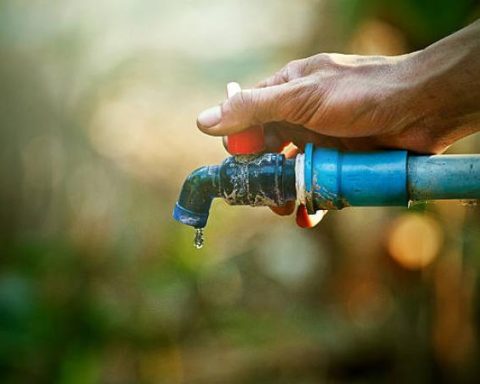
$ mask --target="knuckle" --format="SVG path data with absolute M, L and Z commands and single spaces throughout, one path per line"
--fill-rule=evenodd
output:
M 274 75 L 274 84 L 280 84 L 285 83 L 289 81 L 288 70 L 284 67 Z
M 314 56 L 314 57 L 317 62 L 327 64 L 332 64 L 334 61 L 331 54 L 327 53 L 320 53 Z
M 226 121 L 230 121 L 235 124 L 239 123 L 241 121 L 247 120 L 251 119 L 251 116 L 255 114 L 255 110 L 257 109 L 257 98 L 254 93 L 248 90 L 244 90 L 236 94 L 230 98 L 223 104 L 222 109 L 222 115 Z
M 287 79 L 289 81 L 295 79 L 303 75 L 303 70 L 305 67 L 306 59 L 298 59 L 296 60 L 290 61 L 284 68 L 284 75 Z
M 244 91 L 241 91 L 234 95 L 233 97 L 229 98 L 228 103 L 227 102 L 228 109 L 227 114 L 228 112 L 232 112 L 234 113 L 239 111 L 251 105 L 251 97 L 248 92 Z
M 286 65 L 288 66 L 292 68 L 292 69 L 301 67 L 303 64 L 305 60 L 306 59 L 296 59 L 291 61 Z
M 243 91 L 238 93 L 238 103 L 243 106 L 251 106 L 251 104 L 253 104 L 254 97 L 252 95 L 254 94 L 250 91 Z
M 317 55 L 316 54 L 315 59 L 316 67 L 323 70 L 323 72 L 327 72 L 325 71 L 336 73 L 339 71 L 349 67 L 344 65 L 342 60 L 343 55 L 337 54 L 321 53 Z

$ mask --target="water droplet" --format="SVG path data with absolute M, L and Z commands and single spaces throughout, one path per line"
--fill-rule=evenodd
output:
M 196 228 L 195 236 L 194 241 L 194 245 L 196 249 L 200 249 L 203 247 L 204 243 L 204 237 L 203 228 Z

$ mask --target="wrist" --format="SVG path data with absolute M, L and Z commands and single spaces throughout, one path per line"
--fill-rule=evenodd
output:
M 462 118 L 465 108 L 462 93 L 466 89 L 457 84 L 456 74 L 459 70 L 459 57 L 452 58 L 427 48 L 404 56 L 397 62 L 396 81 L 401 82 L 396 98 L 399 103 L 398 107 L 400 120 L 396 128 L 409 143 L 409 146 L 421 152 L 428 152 L 435 153 L 442 152 L 457 140 L 471 133 L 463 124 Z
M 472 28 L 467 28 L 436 43 L 420 51 L 407 55 L 403 64 L 406 69 L 406 76 L 409 89 L 408 93 L 410 101 L 409 110 L 417 116 L 417 130 L 422 129 L 432 144 L 440 148 L 445 148 L 462 138 L 480 130 L 480 82 L 478 76 L 478 72 L 480 65 L 480 52 L 479 35 L 480 31 L 478 24 Z

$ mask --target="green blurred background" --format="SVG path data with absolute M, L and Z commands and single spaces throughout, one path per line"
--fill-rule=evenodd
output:
M 193 249 L 193 230 L 171 220 L 171 211 L 185 175 L 198 166 L 220 162 L 226 155 L 220 140 L 203 135 L 194 127 L 197 112 L 224 99 L 226 82 L 235 80 L 248 87 L 291 60 L 326 51 L 393 55 L 419 49 L 480 17 L 480 2 L 467 0 L 404 0 L 400 1 L 336 0 L 170 0 L 57 0 L 45 1 L 5 0 L 0 2 L 0 170 L 0 382 L 6 383 L 293 383 L 346 382 L 476 382 L 480 374 L 479 331 L 480 208 L 460 202 L 418 204 L 408 209 L 351 209 L 330 213 L 318 227 L 309 231 L 296 228 L 293 217 L 281 218 L 262 208 L 228 207 L 221 201 L 214 203 L 203 250 Z M 452 146 L 451 152 L 480 153 L 480 138 L 473 136 Z

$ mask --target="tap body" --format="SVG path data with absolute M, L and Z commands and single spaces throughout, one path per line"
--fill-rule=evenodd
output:
M 228 157 L 221 165 L 203 167 L 198 169 L 188 176 L 184 184 L 178 201 L 175 206 L 173 216 L 178 222 L 198 228 L 202 228 L 206 225 L 212 200 L 217 197 L 223 198 L 229 205 L 272 206 L 279 206 L 296 199 L 295 180 L 295 159 L 286 159 L 283 154 L 268 153 L 261 155 L 245 155 Z
M 349 206 L 407 206 L 409 201 L 445 199 L 480 199 L 480 155 L 455 155 L 417 156 L 401 150 L 365 152 L 342 152 L 336 149 L 316 148 L 311 144 L 307 144 L 304 154 L 297 155 L 296 159 L 287 159 L 281 154 L 270 153 L 259 155 L 245 155 L 229 157 L 220 165 L 199 168 L 187 177 L 172 216 L 179 222 L 201 229 L 206 225 L 212 200 L 217 197 L 222 198 L 230 205 L 273 206 L 281 206 L 288 202 L 297 200 L 306 206 L 309 213 L 314 213 L 318 210 L 337 210 Z

